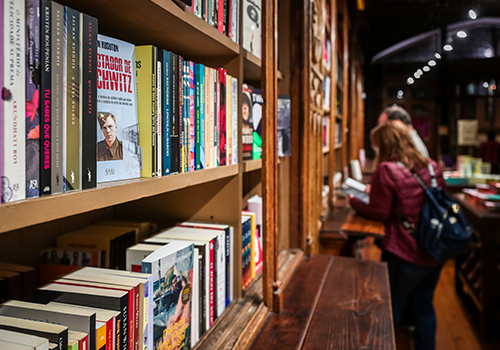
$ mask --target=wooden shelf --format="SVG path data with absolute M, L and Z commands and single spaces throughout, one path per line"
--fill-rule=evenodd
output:
M 343 118 L 342 115 L 336 112 L 335 115 L 335 116 L 340 122 Z
M 210 182 L 237 175 L 239 165 L 232 165 L 197 171 L 190 173 L 178 174 L 156 178 L 142 178 L 98 184 L 98 188 L 60 194 L 8 203 L 0 204 L 0 233 L 6 232 L 87 212 L 116 205 L 181 189 L 191 186 Z
M 257 170 L 260 170 L 262 167 L 262 159 L 255 159 L 253 160 L 244 161 L 243 164 L 243 172 L 249 172 Z
M 330 151 L 329 147 L 323 147 L 323 149 L 322 150 L 324 155 L 328 154 Z
M 244 81 L 250 82 L 257 81 L 261 81 L 261 59 L 256 56 L 248 51 L 243 49 L 244 67 Z M 283 75 L 279 70 L 277 73 L 277 78 L 282 81 Z
M 335 149 L 337 150 L 342 148 L 342 143 L 337 143 L 339 144 L 335 144 Z
M 95 17 L 99 20 L 99 33 L 130 42 L 136 45 L 155 45 L 159 48 L 168 50 L 181 55 L 188 59 L 208 64 L 221 63 L 220 58 L 227 58 L 226 63 L 238 55 L 240 50 L 239 45 L 210 25 L 190 12 L 189 8 L 182 10 L 172 0 L 60 0 L 61 4 L 66 5 Z

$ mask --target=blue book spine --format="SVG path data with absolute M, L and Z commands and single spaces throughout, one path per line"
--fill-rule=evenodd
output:
M 199 131 L 200 139 L 200 151 L 199 149 L 200 157 L 200 169 L 205 169 L 205 78 L 205 66 L 200 64 L 200 73 L 199 77 L 200 81 L 200 133 Z
M 163 50 L 163 77 L 162 82 L 163 88 L 163 92 L 162 96 L 163 102 L 162 104 L 164 109 L 162 118 L 162 122 L 163 128 L 162 132 L 164 136 L 163 141 L 163 175 L 170 175 L 171 154 L 170 137 L 171 106 L 170 93 L 172 76 L 171 75 L 171 56 L 170 52 Z

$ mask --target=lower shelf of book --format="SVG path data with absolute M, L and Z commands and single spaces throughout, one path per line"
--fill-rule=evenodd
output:
M 0 234 L 14 230 L 95 210 L 108 207 L 185 188 L 190 186 L 202 184 L 238 175 L 238 164 L 180 174 L 171 175 L 157 178 L 140 178 L 99 184 L 96 189 L 92 189 L 65 193 L 1 204 L 0 209 Z

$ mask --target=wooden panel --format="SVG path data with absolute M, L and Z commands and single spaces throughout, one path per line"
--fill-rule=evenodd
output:
M 137 200 L 143 198 L 196 185 L 210 182 L 218 179 L 231 178 L 238 174 L 238 165 L 231 165 L 222 167 L 150 179 L 142 178 L 98 184 L 98 188 L 54 195 L 0 204 L 0 233 L 6 232 L 25 227 L 107 207 Z
M 262 159 L 255 159 L 253 160 L 248 160 L 243 162 L 243 172 L 249 172 L 257 170 L 260 170 L 262 166 Z
M 345 350 L 356 349 L 379 349 L 384 350 L 395 349 L 395 342 L 393 326 L 388 275 L 386 263 L 380 263 L 368 261 L 361 261 L 348 258 L 334 257 L 329 271 L 304 343 L 303 350 L 315 349 L 332 350 L 341 349 Z
M 290 184 L 291 168 L 290 170 L 291 157 L 283 157 L 282 160 L 278 166 L 278 240 L 279 238 L 278 247 L 278 251 L 288 250 L 290 247 L 290 201 L 291 191 Z
M 99 33 L 130 42 L 136 45 L 152 44 L 164 49 L 168 49 L 189 59 L 194 60 L 207 64 L 212 64 L 214 57 L 219 59 L 223 57 L 233 58 L 239 54 L 239 45 L 234 42 L 215 28 L 191 13 L 190 9 L 181 10 L 172 0 L 62 0 L 61 3 L 98 18 L 99 22 Z
M 284 350 L 301 349 L 303 341 L 307 333 L 308 327 L 317 304 L 318 297 L 323 288 L 323 282 L 329 271 L 333 258 L 325 255 L 315 255 L 304 259 L 284 292 L 283 299 L 283 310 L 278 314 L 271 314 L 267 322 L 250 348 L 252 350 L 266 350 L 270 349 L 277 350 Z
M 349 110 L 348 106 L 349 100 L 349 52 L 348 13 L 348 7 L 347 0 L 342 0 L 340 6 L 343 19 L 342 28 L 343 52 L 343 85 L 342 89 L 343 91 L 342 116 L 342 140 L 343 144 L 342 153 L 342 172 L 349 162 L 347 162 L 348 132 Z
M 346 234 L 350 236 L 370 236 L 378 238 L 382 238 L 385 236 L 385 232 L 384 223 L 380 222 L 369 220 L 355 214 L 355 213 L 351 208 L 351 212 L 347 216 L 344 223 L 342 224 L 341 231 Z

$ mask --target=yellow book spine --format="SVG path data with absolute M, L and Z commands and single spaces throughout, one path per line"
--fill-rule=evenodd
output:
M 155 107 L 156 72 L 155 68 L 156 64 L 156 50 L 152 45 L 145 46 L 137 46 L 135 50 L 136 62 L 138 114 L 139 126 L 139 142 L 142 149 L 142 160 L 141 177 L 152 177 L 156 170 L 153 167 L 153 121 L 156 116 Z
M 99 327 L 96 331 L 96 348 L 99 349 L 106 346 L 106 329 L 107 331 L 106 323 L 102 323 L 101 327 Z

